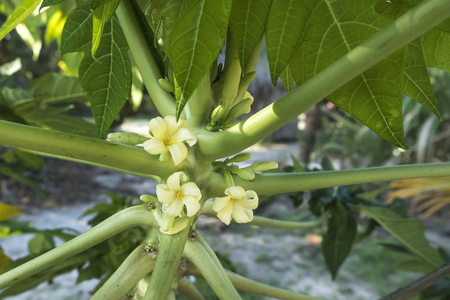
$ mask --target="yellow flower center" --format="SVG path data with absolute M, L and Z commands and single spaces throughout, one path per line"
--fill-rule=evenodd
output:
M 171 139 L 163 139 L 163 142 L 166 147 L 170 146 L 172 144 L 170 140 Z
M 176 197 L 179 199 L 183 199 L 184 196 L 183 193 L 179 192 L 177 192 Z
M 230 202 L 232 202 L 233 203 L 238 201 L 238 199 L 232 198 L 230 198 Z

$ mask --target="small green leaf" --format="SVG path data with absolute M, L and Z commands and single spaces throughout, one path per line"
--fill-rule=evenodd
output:
M 55 245 L 52 237 L 49 235 L 41 233 L 37 233 L 29 242 L 28 245 L 29 253 L 32 254 L 40 254 L 51 249 L 55 247 Z
M 329 221 L 327 233 L 323 237 L 322 245 L 321 246 L 323 255 L 327 266 L 332 276 L 333 280 L 336 278 L 339 268 L 350 252 L 357 233 L 356 221 L 354 219 L 347 211 L 340 201 L 334 200 L 330 207 L 330 211 L 332 215 Z
M 264 33 L 266 28 L 267 18 L 272 0 L 233 0 L 230 16 L 229 25 L 235 45 L 235 47 L 239 57 L 243 74 L 245 74 L 245 66 L 256 46 Z
M 425 237 L 425 229 L 422 223 L 418 220 L 401 216 L 394 212 L 388 208 L 377 206 L 363 206 L 359 206 L 362 213 L 363 213 L 374 219 L 392 235 L 396 238 L 413 254 L 427 264 L 433 269 L 440 267 L 444 263 L 441 256 L 438 251 L 431 247 Z
M 227 32 L 228 20 L 231 8 L 231 0 L 210 1 L 204 0 L 195 0 L 190 5 L 171 33 L 169 53 L 172 63 L 176 89 L 176 116 L 179 117 L 184 107 L 194 91 L 215 60 L 221 49 Z
M 109 22 L 114 14 L 121 0 L 111 0 L 102 5 L 98 6 L 92 11 L 93 19 L 93 23 L 92 46 L 92 55 L 94 56 L 97 50 L 100 43 L 100 40 L 103 34 L 105 24 Z M 95 4 L 92 2 L 91 7 Z M 100 2 L 99 0 L 95 2 Z
M 309 11 L 308 7 L 302 1 L 294 0 L 273 0 L 267 20 L 266 39 L 267 53 L 271 77 L 273 85 L 276 86 L 278 77 L 285 69 L 300 42 Z
M 10 14 L 5 22 L 0 29 L 0 41 L 12 30 L 19 24 L 29 15 L 36 9 L 41 2 L 41 0 L 22 0 L 12 13 Z

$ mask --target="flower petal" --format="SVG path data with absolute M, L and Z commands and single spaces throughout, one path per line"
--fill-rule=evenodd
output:
M 200 209 L 200 205 L 199 201 L 196 197 L 187 195 L 186 194 L 183 198 L 183 202 L 186 207 L 187 211 L 187 216 L 190 217 L 195 215 Z
M 183 201 L 180 199 L 178 199 L 174 201 L 164 210 L 163 208 L 163 212 L 166 214 L 173 216 L 179 216 L 181 213 L 184 206 L 183 205 Z
M 167 132 L 168 127 L 164 119 L 160 117 L 158 117 L 151 119 L 148 123 L 148 125 L 152 134 L 152 136 L 157 138 L 161 140 L 163 140 L 165 136 L 166 130 Z
M 156 138 L 153 138 L 143 143 L 144 150 L 153 155 L 160 154 L 168 151 L 168 149 L 160 139 Z
M 180 127 L 173 135 L 171 139 L 172 143 L 177 143 L 186 141 L 189 145 L 189 146 L 193 146 L 197 141 L 197 139 L 189 128 L 185 127 Z
M 233 207 L 232 203 L 229 202 L 223 209 L 218 212 L 217 217 L 224 223 L 228 225 L 230 224 L 231 220 L 232 213 L 233 211 Z
M 184 184 L 181 186 L 181 191 L 183 195 L 187 196 L 191 196 L 195 198 L 198 202 L 201 199 L 202 195 L 200 190 L 197 185 L 193 182 L 189 182 Z
M 188 180 L 187 179 L 187 177 L 185 173 L 181 171 L 173 173 L 171 176 L 168 177 L 167 181 L 167 185 L 169 189 L 175 192 L 177 192 L 181 191 L 181 187 L 180 182 Z
M 242 201 L 239 201 L 242 206 L 249 209 L 256 209 L 258 206 L 258 196 L 255 191 L 249 190 L 247 190 L 246 193 L 247 194 L 245 199 L 242 199 Z
M 238 223 L 247 223 L 251 221 L 252 220 L 246 212 L 248 211 L 246 209 L 244 212 L 244 208 L 238 204 L 236 203 L 234 203 L 232 212 L 232 216 L 234 220 Z M 250 215 L 253 217 L 253 214 Z
M 238 199 L 242 199 L 246 197 L 246 192 L 242 187 L 238 186 L 233 186 L 226 189 L 225 192 L 226 195 L 231 196 L 231 198 Z
M 173 161 L 175 165 L 178 165 L 180 163 L 187 157 L 188 151 L 184 143 L 178 143 L 169 146 L 169 150 L 172 156 Z
M 166 234 L 172 235 L 177 233 L 181 231 L 186 228 L 189 222 L 189 219 L 185 217 L 181 218 L 176 218 L 172 226 L 169 230 L 165 231 L 161 229 L 163 228 L 161 226 L 160 231 Z
M 181 119 L 179 119 L 177 123 L 175 116 L 171 115 L 169 115 L 164 118 L 165 123 L 167 126 L 167 130 L 165 133 L 167 138 L 171 138 L 172 136 L 179 128 L 183 124 Z
M 223 197 L 216 197 L 213 203 L 213 210 L 216 212 L 218 212 L 222 210 L 226 205 L 230 203 L 230 196 L 227 196 Z
M 159 202 L 164 203 L 170 203 L 176 200 L 176 192 L 169 189 L 169 187 L 165 184 L 158 184 L 156 188 L 156 192 L 157 196 Z

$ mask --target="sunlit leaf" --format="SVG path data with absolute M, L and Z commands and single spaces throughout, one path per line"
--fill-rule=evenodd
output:
M 340 1 L 323 0 L 317 1 L 308 0 L 304 2 L 312 12 L 308 20 L 301 45 L 290 62 L 295 80 L 299 85 L 324 69 L 391 22 L 388 18 L 382 18 L 373 11 L 373 0 L 349 0 L 344 2 Z M 352 115 L 385 139 L 398 147 L 407 148 L 404 140 L 402 114 L 403 66 L 405 50 L 399 50 L 357 77 L 326 98 Z
M 12 30 L 19 24 L 29 15 L 34 11 L 41 2 L 41 0 L 22 0 L 12 13 L 10 14 L 5 22 L 0 29 L 0 41 Z
M 255 48 L 265 31 L 266 27 L 267 18 L 272 0 L 233 0 L 229 23 L 230 28 L 235 45 L 235 47 L 239 57 L 243 74 L 245 74 L 245 66 Z
M 285 69 L 280 75 L 280 77 L 282 81 L 286 91 L 289 93 L 292 89 L 295 82 L 293 77 L 290 65 L 288 64 Z
M 79 68 L 79 76 L 81 85 L 88 95 L 97 128 L 98 137 L 103 138 L 115 118 L 129 97 L 131 90 L 131 65 L 126 40 L 119 23 L 115 16 L 105 25 L 95 59 L 91 56 L 92 36 L 92 16 L 89 3 L 86 3 L 73 10 L 69 16 L 63 31 L 61 48 L 63 53 L 72 52 L 84 52 L 85 54 Z
M 204 0 L 196 0 L 191 3 L 183 16 L 172 31 L 170 38 L 170 46 L 169 53 L 172 63 L 176 87 L 176 114 L 178 118 L 184 107 L 194 91 L 215 60 L 223 44 L 227 32 L 228 20 L 231 8 L 231 0 L 210 1 Z
M 418 220 L 401 216 L 394 212 L 388 208 L 377 206 L 362 206 L 358 206 L 362 212 L 375 220 L 392 235 L 396 238 L 415 256 L 419 258 L 433 269 L 440 267 L 444 263 L 441 256 L 438 251 L 431 247 L 425 236 L 425 229 L 422 223 Z
M 446 32 L 434 29 L 422 36 L 423 51 L 426 63 L 428 67 L 433 67 L 441 69 L 447 72 L 450 72 L 450 32 Z

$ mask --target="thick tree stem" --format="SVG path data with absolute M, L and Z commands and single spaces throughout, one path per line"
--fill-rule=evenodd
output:
M 279 128 L 318 102 L 355 77 L 446 19 L 450 17 L 450 0 L 430 0 L 423 1 L 377 33 L 334 63 L 294 90 L 274 103 L 264 108 L 254 115 L 230 128 L 219 132 L 213 132 L 205 131 L 197 135 L 200 151 L 208 158 L 215 159 L 228 156 L 241 151 L 252 145 Z

